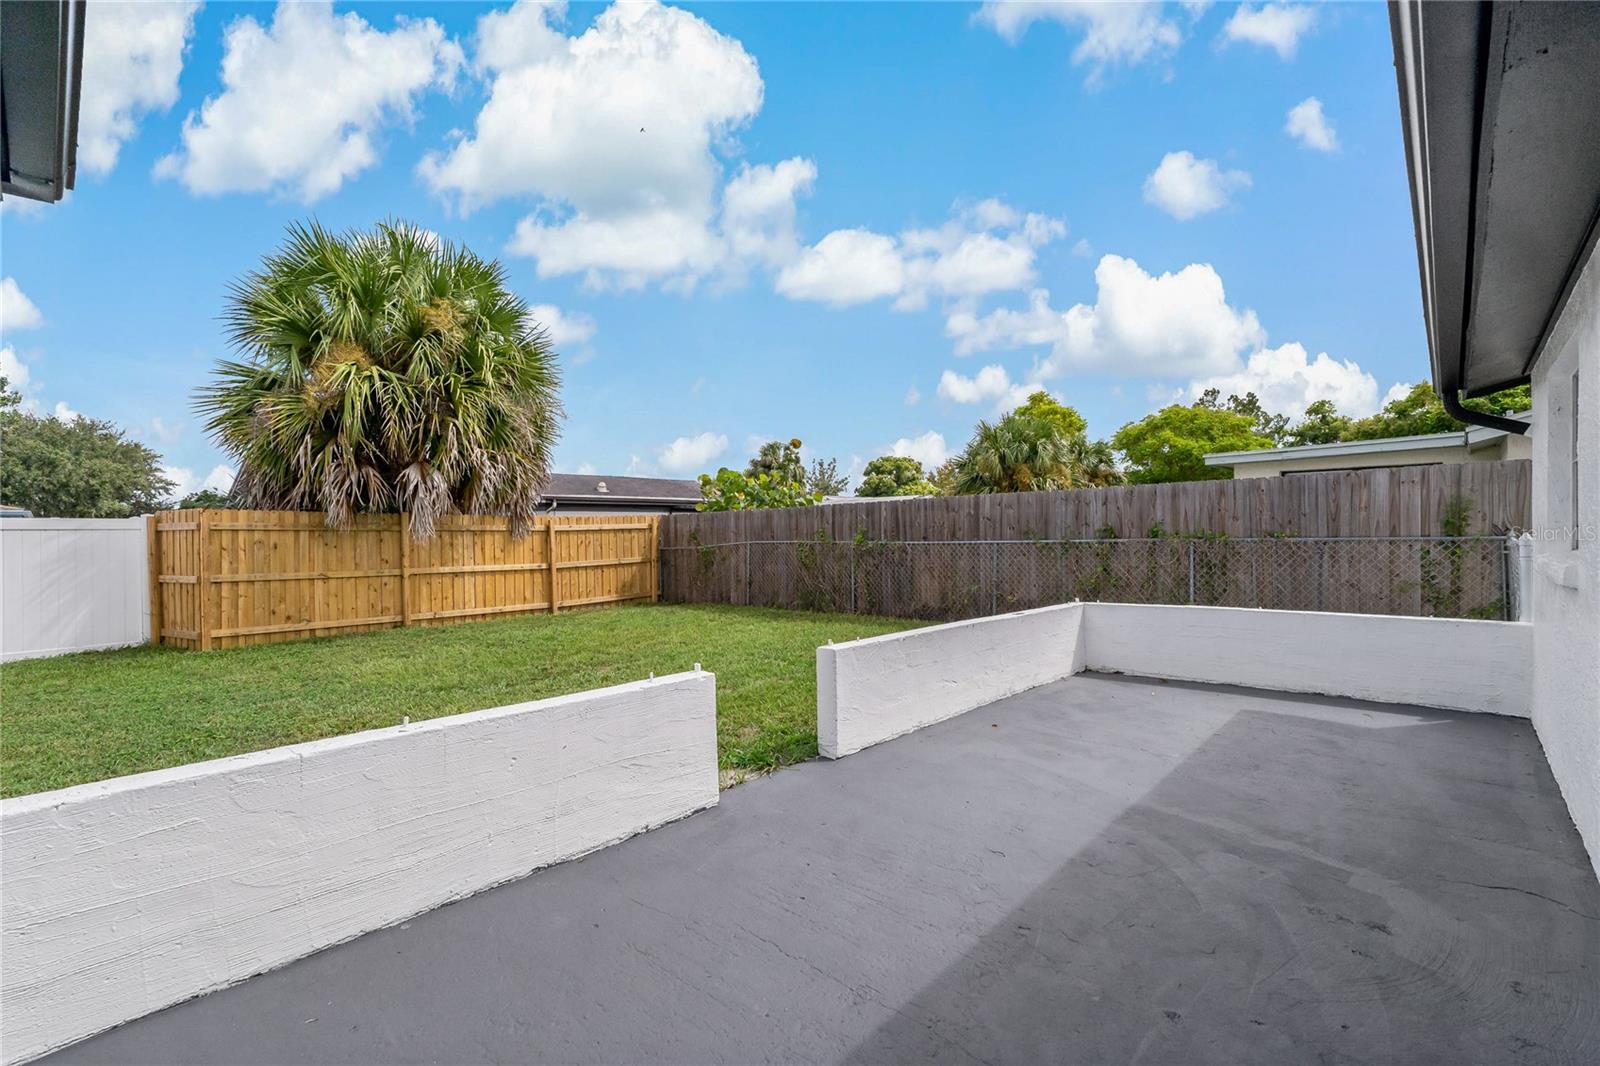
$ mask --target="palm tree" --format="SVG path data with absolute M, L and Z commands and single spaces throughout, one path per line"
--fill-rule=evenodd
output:
M 1054 426 L 1042 419 L 1016 412 L 994 423 L 979 421 L 972 439 L 956 462 L 954 487 L 957 494 L 1007 493 L 1072 488 L 1078 483 L 1073 466 L 1070 443 Z
M 1089 440 L 1085 434 L 1079 433 L 1069 439 L 1071 464 L 1075 472 L 1074 484 L 1088 487 L 1098 487 L 1120 485 L 1125 479 L 1121 469 L 1117 466 L 1114 449 L 1108 442 L 1101 440 Z
M 526 532 L 547 475 L 561 415 L 555 354 L 523 301 L 508 291 L 503 267 L 406 224 L 391 223 L 338 235 L 314 223 L 291 226 L 285 246 L 234 286 L 224 320 L 243 359 L 219 363 L 215 383 L 200 390 L 195 403 L 213 439 L 240 464 L 231 500 L 240 507 L 326 511 L 329 525 L 343 525 L 356 512 L 410 511 L 415 537 L 430 537 L 440 516 L 450 513 L 509 515 L 514 533 Z

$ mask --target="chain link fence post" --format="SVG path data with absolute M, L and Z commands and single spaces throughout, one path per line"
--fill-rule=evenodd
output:
M 1325 599 L 1326 565 L 1326 543 L 1319 539 L 1316 543 L 1316 577 L 1315 581 L 1316 593 L 1316 610 L 1320 611 L 1324 609 Z
M 744 605 L 751 605 L 752 574 L 751 567 L 751 542 L 747 539 L 744 543 L 744 574 L 745 580 Z
M 1196 542 L 1190 538 L 1188 545 L 1188 603 L 1193 606 L 1196 602 Z
M 852 541 L 850 548 L 850 613 L 860 613 L 859 608 L 858 576 L 857 565 L 859 549 L 859 545 Z
M 999 542 L 991 542 L 991 616 L 998 613 L 998 580 L 999 558 Z

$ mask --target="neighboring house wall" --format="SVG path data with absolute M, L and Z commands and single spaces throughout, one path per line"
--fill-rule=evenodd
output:
M 1533 430 L 1534 622 L 1533 721 L 1572 815 L 1600 874 L 1600 256 L 1591 256 L 1532 375 L 1536 411 Z M 1572 479 L 1575 453 L 1577 458 L 1577 536 L 1574 544 Z M 1578 418 L 1572 409 L 1574 372 L 1579 375 Z
M 1352 456 L 1313 456 L 1274 458 L 1257 462 L 1239 463 L 1233 466 L 1233 479 L 1240 479 L 1277 476 L 1288 473 L 1305 473 L 1345 470 L 1523 459 L 1531 459 L 1531 444 L 1527 437 L 1508 435 L 1470 449 L 1464 445 L 1392 452 L 1375 452 Z
M 148 568 L 146 518 L 123 519 L 0 518 L 0 662 L 143 643 L 149 639 Z

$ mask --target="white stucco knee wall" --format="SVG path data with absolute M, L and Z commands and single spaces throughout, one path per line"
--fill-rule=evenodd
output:
M 1085 605 L 1083 664 L 1085 669 L 1362 699 L 1528 718 L 1532 685 L 1532 627 L 1524 623 L 1210 607 L 1134 605 L 1097 603 Z
M 3 970 L 0 974 L 5 1064 L 20 1062 L 110 1027 L 557 862 L 576 857 L 718 802 L 714 675 L 697 672 L 276 749 L 7 800 L 0 804 L 0 845 L 4 854 Z
M 818 648 L 817 653 L 819 751 L 824 757 L 836 758 L 1011 695 L 1070 675 L 1078 671 L 1082 605 L 1073 603 L 948 624 Z

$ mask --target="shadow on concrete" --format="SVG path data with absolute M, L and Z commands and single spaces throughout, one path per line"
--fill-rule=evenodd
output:
M 1022 694 L 836 762 L 813 762 L 731 790 L 716 809 L 347 943 L 80 1043 L 50 1061 L 130 1063 L 659 1062 L 1571 1062 L 1599 1060 L 1600 891 L 1527 721 L 1087 674 Z
M 1273 707 L 1240 710 L 949 967 L 853 1049 L 846 1062 L 974 1061 L 1019 1063 L 1382 1062 L 1409 1063 L 1600 1062 L 1600 893 L 1575 834 L 1550 816 L 1555 785 L 1534 747 L 1507 743 L 1507 720 L 1305 696 L 1230 690 Z M 1217 687 L 1102 675 L 1101 684 L 1218 695 Z M 1408 726 L 1425 727 L 1426 741 L 1371 732 Z

